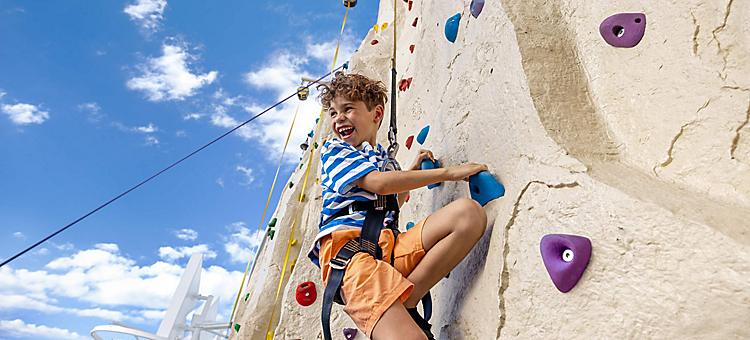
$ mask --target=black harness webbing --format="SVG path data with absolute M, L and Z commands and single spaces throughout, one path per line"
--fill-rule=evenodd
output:
M 387 212 L 394 212 L 394 220 L 386 227 L 393 231 L 395 240 L 399 236 L 398 223 L 398 214 L 399 210 L 396 195 L 388 195 L 386 196 L 379 196 L 375 201 L 357 202 L 352 203 L 349 208 L 341 209 L 321 224 L 325 225 L 336 218 L 347 215 L 355 211 L 366 211 L 364 224 L 359 237 L 348 241 L 342 249 L 330 260 L 329 264 L 331 271 L 328 277 L 328 282 L 324 291 L 321 317 L 324 339 L 328 340 L 332 339 L 330 328 L 330 316 L 333 302 L 343 305 L 345 304 L 340 294 L 340 288 L 349 262 L 358 252 L 365 252 L 377 259 L 382 260 L 382 250 L 379 246 L 378 242 Z M 429 320 L 431 315 L 431 297 L 429 292 L 423 297 L 422 302 L 425 313 L 425 320 Z M 391 252 L 390 262 L 393 266 L 395 252 Z

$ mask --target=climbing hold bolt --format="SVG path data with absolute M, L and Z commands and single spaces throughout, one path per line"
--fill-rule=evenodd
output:
M 425 141 L 429 132 L 430 127 L 427 125 L 420 131 L 416 138 L 417 142 L 420 144 L 424 144 Z
M 504 195 L 505 189 L 503 185 L 499 182 L 487 171 L 483 171 L 469 177 L 469 183 L 471 198 L 477 201 L 483 206 L 489 202 Z
M 433 161 L 428 158 L 424 159 L 421 163 L 421 169 L 424 170 L 439 168 L 440 168 L 440 164 L 438 160 Z M 431 184 L 427 185 L 428 189 L 432 189 L 441 185 L 441 183 L 434 183 L 436 184 Z
M 630 48 L 636 46 L 641 40 L 645 34 L 646 22 L 646 16 L 642 13 L 619 13 L 611 16 L 602 21 L 599 28 L 600 33 L 604 40 L 610 45 L 614 47 Z
M 414 135 L 410 135 L 406 140 L 405 142 L 406 148 L 410 150 L 414 139 Z
M 295 297 L 298 303 L 303 306 L 308 306 L 314 303 L 317 297 L 317 293 L 316 288 L 314 283 L 310 281 L 301 283 L 297 286 L 296 290 Z
M 482 11 L 485 1 L 483 0 L 472 0 L 471 4 L 470 5 L 470 11 L 472 15 L 476 18 L 479 16 Z
M 414 228 L 415 223 L 413 222 L 408 222 L 406 225 L 406 230 L 408 230 L 412 228 L 413 226 Z
M 415 45 L 413 44 L 409 46 L 409 49 L 410 53 L 413 53 L 415 48 Z
M 447 19 L 445 26 L 445 35 L 447 39 L 452 43 L 454 43 L 457 37 L 458 30 L 461 17 L 461 13 L 458 13 L 453 16 Z
M 348 8 L 352 8 L 356 6 L 357 2 L 357 0 L 343 0 L 343 5 Z
M 345 337 L 347 340 L 351 340 L 355 338 L 358 332 L 359 331 L 355 328 L 344 328 L 343 331 L 343 333 Z
M 302 101 L 306 100 L 309 94 L 309 88 L 304 86 L 300 86 L 297 93 L 299 100 L 303 100 Z
M 541 240 L 540 245 L 540 249 L 543 261 L 549 275 L 557 289 L 564 293 L 570 291 L 579 281 L 589 262 L 592 249 L 591 241 L 585 237 L 575 235 L 559 234 L 547 234 Z
M 379 43 L 380 42 L 376 39 L 374 39 L 371 41 L 371 45 L 375 45 Z

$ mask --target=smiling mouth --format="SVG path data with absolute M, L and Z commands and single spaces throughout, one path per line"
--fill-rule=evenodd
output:
M 355 130 L 354 127 L 342 127 L 337 130 L 337 131 L 342 138 L 347 138 L 351 136 Z

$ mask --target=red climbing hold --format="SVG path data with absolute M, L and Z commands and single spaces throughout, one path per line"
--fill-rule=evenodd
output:
M 417 25 L 418 18 L 415 18 L 412 24 L 413 27 L 416 27 Z
M 413 77 L 412 79 L 412 77 L 408 78 L 406 80 L 406 88 L 408 89 L 410 86 L 412 82 Z
M 413 53 L 414 51 L 415 45 L 413 44 L 409 46 L 410 53 Z
M 378 44 L 379 41 L 377 39 L 373 39 L 371 42 L 371 45 L 375 45 Z
M 408 150 L 409 148 L 409 151 L 413 143 L 414 139 L 414 135 L 411 135 L 406 139 L 405 144 Z
M 317 295 L 315 284 L 310 281 L 299 284 L 296 290 L 296 299 L 299 304 L 303 306 L 308 306 L 314 303 L 316 299 Z
M 410 194 L 407 194 L 406 199 L 405 197 L 405 202 L 409 202 L 410 198 Z
M 410 78 L 402 79 L 399 82 L 399 90 L 402 91 L 406 91 L 410 86 L 413 78 L 411 76 Z
M 412 9 L 413 2 L 414 1 L 410 0 L 408 2 L 408 10 L 411 11 Z

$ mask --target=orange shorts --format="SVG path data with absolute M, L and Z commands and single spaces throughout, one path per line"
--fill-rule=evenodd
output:
M 394 244 L 394 237 L 392 231 L 388 229 L 382 229 L 378 245 L 382 248 L 383 260 L 377 260 L 366 253 L 358 253 L 350 261 L 345 273 L 341 289 L 341 295 L 346 304 L 344 310 L 352 319 L 359 329 L 363 330 L 367 337 L 371 337 L 372 330 L 377 322 L 386 310 L 397 300 L 405 302 L 408 298 L 413 288 L 413 283 L 405 279 L 421 260 L 425 254 L 421 236 L 424 219 L 405 232 L 401 233 Z M 361 230 L 357 229 L 335 231 L 321 239 L 320 257 L 322 266 L 322 280 L 326 284 L 330 272 L 329 261 L 350 240 L 359 236 Z M 394 255 L 394 265 L 389 264 L 392 251 Z

